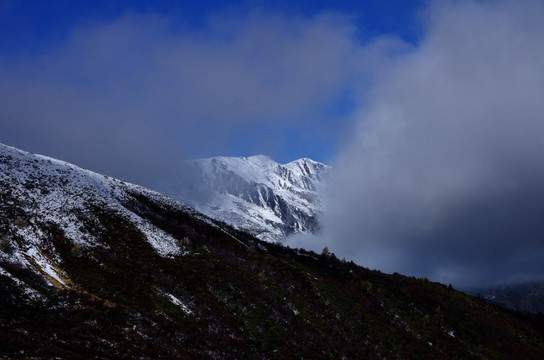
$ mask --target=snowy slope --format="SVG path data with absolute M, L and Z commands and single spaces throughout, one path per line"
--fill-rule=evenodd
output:
M 0 143 L 0 251 L 0 264 L 13 264 L 40 274 L 52 285 L 59 287 L 68 287 L 70 281 L 63 273 L 61 259 L 51 247 L 49 240 L 53 232 L 61 231 L 61 236 L 67 240 L 75 251 L 99 247 L 108 249 L 108 245 L 100 239 L 105 227 L 99 220 L 97 214 L 111 214 L 134 227 L 140 236 L 144 238 L 160 256 L 169 258 L 183 254 L 183 249 L 179 242 L 169 234 L 153 225 L 150 221 L 143 218 L 127 206 L 138 196 L 143 196 L 165 207 L 173 208 L 207 222 L 211 221 L 187 206 L 165 196 L 139 186 L 98 174 L 58 160 L 25 152 Z
M 176 201 L 144 188 L 100 175 L 57 160 L 24 152 L 0 144 L 0 359 L 181 359 L 364 358 L 417 358 L 423 353 L 434 359 L 483 358 L 542 359 L 544 352 L 544 325 L 541 316 L 504 311 L 439 284 L 398 274 L 388 275 L 343 261 L 326 252 L 320 255 L 300 249 L 290 249 L 262 241 L 212 220 Z M 286 197 L 314 192 L 314 186 L 321 181 L 312 161 L 303 160 L 277 167 L 269 158 L 251 158 L 252 167 L 244 167 L 246 177 L 252 176 L 253 184 L 275 180 Z M 235 181 L 230 185 L 238 189 L 241 182 Z M 230 177 L 240 176 L 231 170 Z
M 191 160 L 184 163 L 177 183 L 166 191 L 172 196 L 186 202 L 208 216 L 227 223 L 241 230 L 249 232 L 262 240 L 273 241 L 283 241 L 287 236 L 297 233 L 316 233 L 319 229 L 318 218 L 321 212 L 320 189 L 323 185 L 330 167 L 321 163 L 305 158 L 282 165 L 263 155 L 248 157 L 219 157 Z

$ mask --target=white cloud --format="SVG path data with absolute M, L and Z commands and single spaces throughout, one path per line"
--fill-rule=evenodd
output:
M 206 149 L 214 155 L 220 155 L 240 128 L 257 124 L 280 126 L 301 122 L 315 123 L 334 128 L 320 112 L 341 93 L 350 90 L 361 76 L 356 65 L 365 61 L 360 47 L 354 39 L 354 29 L 349 19 L 333 14 L 324 14 L 310 18 L 303 18 L 254 12 L 246 15 L 213 17 L 207 26 L 199 30 L 179 30 L 183 27 L 166 17 L 129 13 L 109 23 L 93 23 L 74 29 L 65 42 L 39 56 L 22 57 L 18 62 L 0 62 L 0 117 L 3 125 L 2 140 L 13 145 L 58 156 L 91 168 L 144 183 L 150 184 L 150 168 L 169 167 L 155 160 L 169 154 L 172 159 L 188 153 L 194 156 L 193 148 Z
M 427 35 L 413 52 L 399 59 L 380 78 L 365 108 L 361 109 L 354 135 L 339 157 L 325 234 L 331 249 L 364 265 L 390 272 L 396 271 L 453 283 L 459 286 L 533 279 L 543 276 L 544 234 L 541 216 L 544 212 L 544 101 L 544 74 L 541 69 L 544 62 L 544 3 L 536 1 L 443 1 L 432 3 L 428 11 Z

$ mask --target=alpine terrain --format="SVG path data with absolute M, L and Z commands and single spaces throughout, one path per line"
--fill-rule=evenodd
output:
M 297 233 L 316 233 L 319 229 L 318 217 L 321 213 L 320 190 L 324 185 L 330 166 L 305 158 L 282 165 L 263 155 L 248 157 L 218 157 L 185 161 L 174 185 L 170 185 L 167 192 L 171 195 L 189 204 L 202 213 L 233 226 L 238 229 L 248 232 L 262 240 L 272 241 L 283 241 L 287 236 Z
M 15 359 L 450 359 L 544 359 L 544 316 L 504 309 L 441 284 L 396 274 L 389 275 L 340 260 L 326 250 L 319 254 L 263 241 L 207 217 L 177 201 L 145 188 L 97 174 L 67 163 L 0 144 L 0 358 Z

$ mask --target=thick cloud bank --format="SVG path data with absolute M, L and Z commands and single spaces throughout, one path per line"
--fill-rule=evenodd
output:
M 1 142 L 58 157 L 112 175 L 151 185 L 175 163 L 174 158 L 223 155 L 234 147 L 264 154 L 280 147 L 289 139 L 288 130 L 296 126 L 312 131 L 330 132 L 335 126 L 320 114 L 357 80 L 357 66 L 362 55 L 354 39 L 355 28 L 351 22 L 340 15 L 322 14 L 309 18 L 254 12 L 244 15 L 224 15 L 213 17 L 200 29 L 188 29 L 165 16 L 128 13 L 110 22 L 91 22 L 74 29 L 62 40 L 42 54 L 29 54 L 14 60 L 0 58 L 0 123 L 2 127 Z M 261 145 L 252 147 L 252 141 Z
M 326 244 L 341 257 L 351 258 L 366 266 L 390 272 L 395 271 L 462 286 L 526 280 L 544 277 L 544 23 L 544 3 L 537 1 L 434 2 L 426 15 L 427 34 L 412 54 L 400 58 L 374 90 L 368 104 L 359 114 L 356 133 L 339 157 L 329 201 L 325 230 Z

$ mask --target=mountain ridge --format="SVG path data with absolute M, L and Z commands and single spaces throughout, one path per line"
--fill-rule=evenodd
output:
M 70 164 L 0 145 L 0 358 L 190 359 L 201 358 L 287 359 L 298 358 L 329 359 L 482 359 L 541 359 L 544 354 L 544 316 L 508 311 L 444 285 L 397 274 L 384 274 L 338 259 L 326 250 L 321 254 L 266 242 L 209 218 L 173 199 L 139 186 L 91 172 Z
M 319 231 L 319 217 L 322 213 L 320 191 L 325 185 L 327 176 L 332 167 L 307 158 L 300 159 L 284 164 L 279 164 L 267 155 L 256 155 L 248 157 L 217 157 L 188 160 L 182 163 L 179 177 L 168 188 L 167 193 L 180 200 L 187 203 L 208 216 L 223 221 L 240 230 L 248 232 L 263 240 L 272 241 L 284 241 L 288 236 L 299 233 L 315 233 Z

